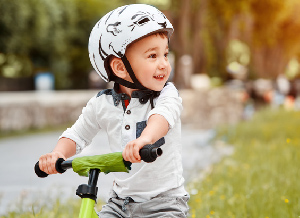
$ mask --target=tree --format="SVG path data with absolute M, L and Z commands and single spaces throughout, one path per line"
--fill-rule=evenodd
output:
M 227 78 L 226 65 L 226 48 L 229 42 L 231 30 L 233 25 L 232 21 L 237 19 L 238 15 L 243 13 L 246 9 L 244 1 L 231 1 L 230 4 L 222 0 L 211 1 L 203 0 L 194 0 L 184 1 L 182 0 L 173 2 L 173 15 L 175 30 L 175 35 L 179 35 L 174 40 L 172 48 L 175 50 L 177 63 L 180 57 L 186 54 L 193 56 L 193 73 L 206 73 L 212 76 L 216 76 L 225 79 Z M 176 67 L 175 83 L 180 87 L 186 88 L 190 85 L 182 83 L 184 76 L 181 71 L 178 63 Z
M 173 18 L 175 21 L 175 35 L 179 33 L 179 37 L 174 37 L 173 47 L 176 52 L 177 58 L 184 54 L 189 54 L 193 56 L 194 64 L 194 73 L 207 73 L 211 76 L 216 76 L 225 80 L 228 78 L 226 70 L 227 61 L 227 56 L 226 51 L 231 41 L 235 39 L 239 40 L 249 46 L 251 51 L 251 61 L 249 65 L 252 77 L 276 78 L 278 74 L 283 73 L 290 59 L 296 56 L 297 52 L 300 48 L 300 41 L 297 33 L 300 33 L 300 24 L 299 1 L 295 0 L 280 1 L 276 0 L 267 0 L 263 1 L 257 0 L 242 1 L 236 0 L 228 2 L 221 0 L 210 1 L 204 0 L 188 0 L 190 1 L 177 0 L 173 5 Z M 180 71 L 176 71 L 175 83 L 182 83 L 182 76 Z
M 119 5 L 123 4 L 123 1 L 73 0 L 21 0 L 23 1 L 14 0 L 8 1 L 0 0 L 0 60 L 0 76 L 7 76 L 9 71 L 9 76 L 19 77 L 22 76 L 34 76 L 35 72 L 42 71 L 50 71 L 54 73 L 56 80 L 56 88 L 60 89 L 73 88 L 87 88 L 87 73 L 90 69 L 87 47 L 88 43 L 89 34 L 93 26 L 100 18 L 103 14 Z M 10 68 L 10 71 L 5 70 Z

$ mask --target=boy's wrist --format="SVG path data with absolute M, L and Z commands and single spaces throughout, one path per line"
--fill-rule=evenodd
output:
M 62 155 L 62 152 L 54 150 L 52 152 L 53 154 Z
M 53 154 L 57 155 L 58 158 L 61 158 L 66 159 L 65 155 L 60 151 L 57 151 L 53 150 L 52 153 Z
M 141 149 L 142 147 L 148 144 L 152 144 L 155 143 L 151 141 L 154 141 L 150 138 L 152 137 L 146 136 L 141 135 L 139 138 L 139 140 L 143 143 L 141 143 L 143 146 L 139 148 Z

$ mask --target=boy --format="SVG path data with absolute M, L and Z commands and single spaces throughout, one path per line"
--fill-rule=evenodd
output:
M 169 39 L 173 31 L 173 27 L 164 14 L 152 6 L 141 4 L 135 4 L 120 7 L 108 13 L 96 24 L 91 33 L 89 43 L 89 54 L 92 65 L 97 72 L 106 82 L 115 81 L 114 88 L 101 91 L 91 99 L 74 125 L 63 133 L 52 153 L 41 156 L 40 161 L 40 168 L 48 174 L 57 173 L 54 164 L 59 157 L 66 159 L 78 153 L 85 147 L 90 144 L 92 139 L 100 129 L 104 129 L 107 133 L 112 152 L 122 151 L 124 160 L 132 162 L 132 170 L 128 173 L 115 173 L 115 180 L 108 204 L 104 205 L 98 217 L 131 217 L 133 213 L 135 217 L 186 217 L 188 210 L 187 202 L 189 197 L 183 186 L 182 167 L 180 151 L 181 147 L 180 140 L 181 131 L 180 120 L 180 115 L 182 108 L 181 100 L 174 85 L 167 82 L 171 69 L 167 56 Z M 139 151 L 145 144 L 155 144 L 163 149 L 164 155 L 152 163 L 141 162 Z

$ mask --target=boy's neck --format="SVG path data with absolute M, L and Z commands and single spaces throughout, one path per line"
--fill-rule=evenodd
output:
M 130 98 L 131 96 L 133 91 L 136 91 L 138 89 L 132 89 L 124 86 L 120 84 L 119 83 L 119 87 L 118 92 L 120 93 L 124 93 L 128 95 Z

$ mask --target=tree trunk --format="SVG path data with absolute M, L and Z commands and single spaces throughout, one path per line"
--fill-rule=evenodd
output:
M 289 58 L 285 57 L 282 47 L 279 45 L 275 46 L 271 47 L 273 48 L 265 47 L 257 47 L 253 49 L 252 54 L 253 54 L 252 58 L 253 70 L 254 70 L 256 75 L 261 78 L 273 79 L 277 78 L 278 75 L 284 73 L 285 68 L 288 64 Z
M 207 10 L 207 0 L 200 0 L 200 3 L 196 6 L 198 6 L 196 10 L 197 12 L 195 15 L 195 21 L 192 29 L 193 29 L 194 33 L 192 36 L 192 43 L 191 47 L 192 47 L 193 68 L 194 72 L 192 73 L 205 73 L 205 65 L 206 61 L 205 54 L 203 36 L 203 31 L 205 28 L 204 17 L 205 19 L 205 13 Z
M 191 0 L 180 0 L 179 7 L 179 9 L 180 13 L 178 14 L 176 22 L 177 26 L 175 28 L 176 32 L 175 45 L 173 42 L 174 48 L 173 46 L 175 53 L 175 70 L 174 81 L 176 85 L 179 89 L 188 88 L 190 88 L 190 75 L 188 75 L 185 71 L 186 68 L 181 64 L 185 64 L 181 61 L 183 56 L 189 53 L 189 47 L 188 49 L 190 39 L 189 38 L 190 27 L 191 15 L 190 10 L 191 4 Z

